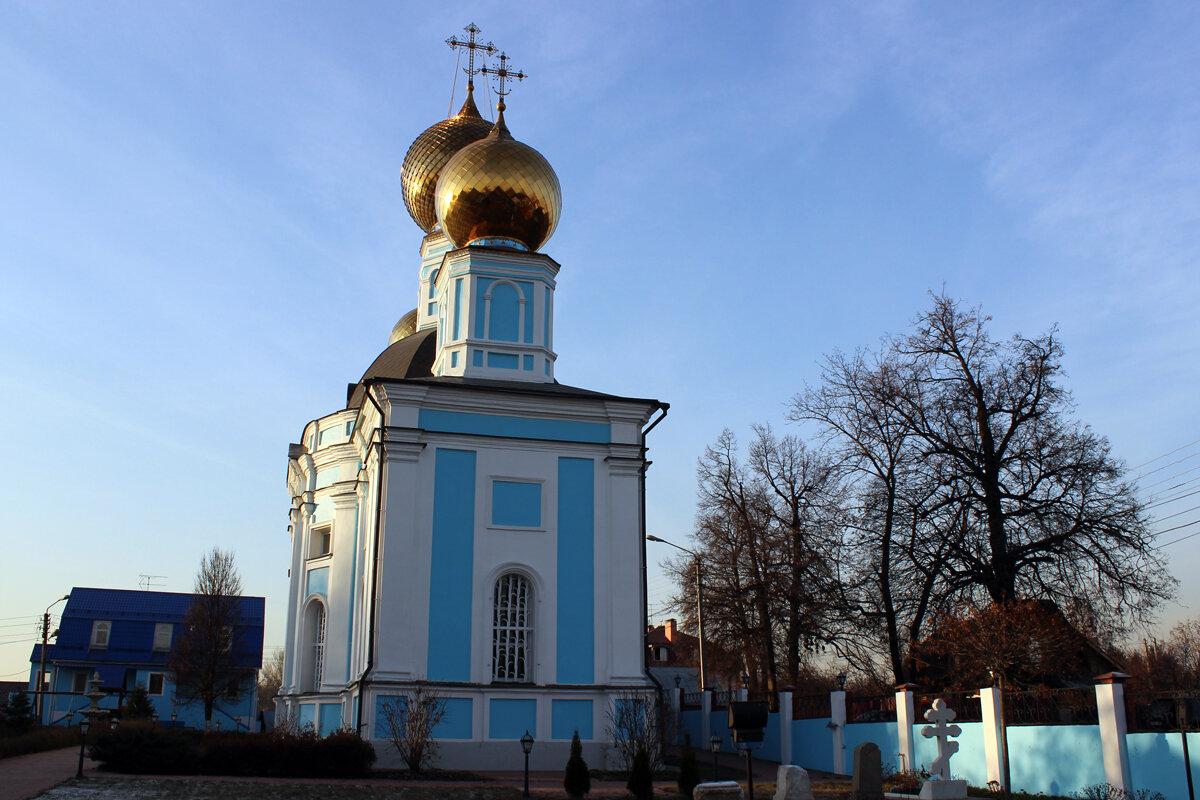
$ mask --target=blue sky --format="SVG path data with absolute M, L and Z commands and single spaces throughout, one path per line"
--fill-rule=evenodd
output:
M 0 607 L 0 676 L 23 672 L 35 615 L 73 585 L 137 588 L 139 573 L 162 575 L 161 589 L 188 591 L 201 555 L 215 544 L 236 551 L 248 593 L 267 596 L 267 646 L 281 644 L 288 564 L 286 449 L 310 419 L 337 410 L 400 316 L 415 305 L 420 232 L 404 212 L 397 175 L 409 142 L 450 108 L 455 56 L 442 42 L 472 20 L 531 77 L 513 91 L 506 116 L 514 135 L 546 154 L 563 184 L 564 218 L 544 250 L 563 265 L 556 297 L 557 378 L 566 384 L 669 401 L 673 410 L 651 436 L 648 531 L 684 544 L 693 519 L 696 457 L 726 426 L 745 436 L 754 421 L 782 422 L 784 406 L 831 350 L 875 345 L 884 332 L 901 332 L 940 287 L 991 314 L 997 336 L 1060 325 L 1078 416 L 1111 439 L 1115 453 L 1134 466 L 1200 438 L 1195 409 L 1200 387 L 1200 84 L 1200 6 L 1189 3 L 754 3 L 71 3 L 10 0 L 0 6 L 0 412 L 5 422 L 0 473 L 8 550 Z M 1200 537 L 1166 548 L 1186 605 L 1166 611 L 1164 621 L 1200 612 Z M 1149 482 L 1200 464 L 1196 446 L 1135 472 L 1194 457 L 1146 478 Z M 1192 499 L 1154 509 L 1161 517 L 1199 505 Z M 1200 517 L 1191 511 L 1160 524 L 1164 529 Z M 660 599 L 668 583 L 655 574 L 651 599 Z

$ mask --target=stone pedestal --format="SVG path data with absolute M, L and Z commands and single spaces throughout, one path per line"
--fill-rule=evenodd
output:
M 923 784 L 919 796 L 923 800 L 965 800 L 967 796 L 967 782 L 963 780 L 928 780 Z
M 693 800 L 744 800 L 744 793 L 739 783 L 730 781 L 701 783 L 693 789 Z
M 781 765 L 778 769 L 774 800 L 814 800 L 809 776 L 806 770 L 800 767 L 791 765 Z

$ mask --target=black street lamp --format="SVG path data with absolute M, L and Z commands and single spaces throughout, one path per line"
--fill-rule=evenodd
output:
M 524 787 L 522 796 L 527 798 L 531 796 L 529 788 L 529 757 L 535 740 L 528 730 L 527 730 L 520 740 L 521 745 L 524 755 Z
M 720 751 L 722 743 L 722 738 L 714 734 L 710 738 L 709 743 L 713 758 L 713 780 L 718 782 L 719 778 L 718 755 Z
M 644 539 L 648 541 L 666 544 L 690 555 L 695 559 L 696 598 L 697 602 L 698 645 L 700 690 L 702 691 L 707 687 L 705 666 L 703 610 L 702 601 L 702 582 L 701 559 L 698 553 L 653 535 L 646 535 Z
M 85 716 L 80 723 L 80 748 L 76 778 L 83 779 L 83 767 L 84 753 L 86 744 L 87 734 L 91 723 L 89 718 Z

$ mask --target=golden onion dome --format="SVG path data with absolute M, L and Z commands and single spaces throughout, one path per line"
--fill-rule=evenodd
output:
M 468 88 L 467 96 L 462 108 L 456 116 L 440 121 L 423 132 L 410 146 L 402 165 L 401 178 L 405 206 L 415 222 L 426 232 L 431 232 L 437 223 L 434 194 L 440 172 L 453 155 L 463 147 L 487 136 L 493 125 L 481 116 L 475 104 L 472 91 Z
M 389 346 L 394 343 L 411 335 L 416 332 L 417 320 L 417 309 L 414 309 L 407 313 L 396 323 L 391 332 L 389 339 Z
M 504 122 L 502 103 L 496 124 L 486 138 L 463 147 L 446 164 L 437 183 L 436 198 L 437 219 L 446 235 L 456 247 L 478 244 L 492 244 L 536 251 L 548 240 L 556 228 L 561 213 L 561 189 L 556 175 L 547 160 L 536 150 L 512 138 Z

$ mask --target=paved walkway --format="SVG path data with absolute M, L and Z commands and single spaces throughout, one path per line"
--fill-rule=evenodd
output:
M 19 756 L 0 760 L 0 800 L 27 800 L 75 776 L 78 764 L 78 746 Z M 85 775 L 97 775 L 96 766 L 85 757 Z
M 73 777 L 78 763 L 78 749 L 74 747 L 0 760 L 0 800 L 27 800 Z M 84 776 L 136 780 L 182 780 L 279 783 L 298 784 L 335 784 L 340 781 L 328 779 L 292 779 L 202 776 L 135 776 L 100 772 L 94 763 L 85 758 Z M 530 794 L 562 796 L 562 775 L 561 771 L 530 771 Z M 742 778 L 745 765 L 744 759 L 730 754 L 720 754 L 718 759 L 722 780 Z M 478 773 L 490 785 L 501 785 L 522 788 L 524 775 L 519 771 Z M 756 783 L 774 783 L 778 765 L 773 762 L 754 759 L 753 768 Z M 624 781 L 593 781 L 593 790 L 618 793 L 624 790 Z M 397 785 L 398 781 L 388 778 L 348 779 L 356 785 Z M 470 782 L 420 781 L 419 786 L 470 786 Z M 697 757 L 705 757 L 704 763 L 711 765 L 711 755 L 697 753 Z M 656 782 L 656 786 L 669 786 L 674 782 Z

